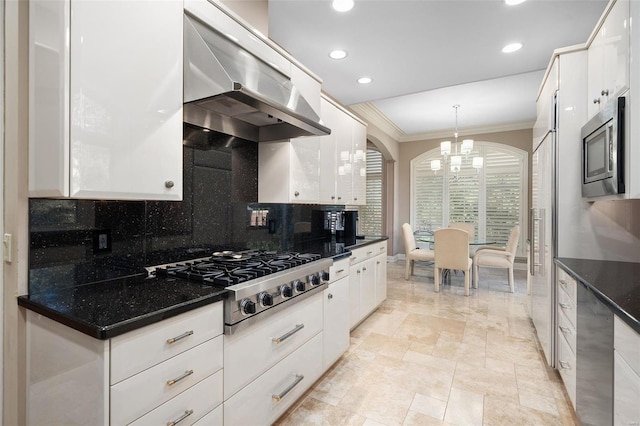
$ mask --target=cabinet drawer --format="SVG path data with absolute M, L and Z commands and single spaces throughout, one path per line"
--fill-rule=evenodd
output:
M 219 405 L 219 406 L 209 413 L 193 424 L 196 426 L 219 426 L 223 425 L 223 405 Z
M 577 301 L 577 285 L 576 280 L 560 268 L 557 268 L 558 274 L 557 280 L 558 282 L 558 287 L 562 290 L 566 292 L 568 297 L 575 302 Z
M 333 264 L 330 268 L 330 282 L 334 282 L 346 276 L 348 276 L 349 272 L 349 262 L 348 258 L 346 258 L 333 263 Z
M 576 407 L 576 358 L 574 353 L 569 346 L 566 340 L 561 334 L 558 338 L 558 369 L 574 408 Z
M 111 339 L 111 373 L 110 384 L 115 384 L 141 371 L 159 363 L 221 334 L 223 326 L 223 305 L 221 301 L 136 330 Z
M 233 335 L 224 335 L 224 392 L 226 400 L 269 368 L 294 351 L 312 337 L 322 331 L 323 323 L 323 293 L 319 293 L 292 306 L 253 326 Z M 295 332 L 279 343 L 274 340 L 287 335 L 287 333 Z
M 614 316 L 614 347 L 619 354 L 629 365 L 634 372 L 638 375 L 640 375 L 640 334 L 636 333 L 633 329 L 617 316 Z
M 386 252 L 386 241 L 382 242 L 368 245 L 351 250 L 352 254 L 349 259 L 351 265 L 355 264 L 376 256 L 381 253 Z
M 224 403 L 224 422 L 225 426 L 238 425 L 271 424 L 275 420 L 301 396 L 305 390 L 309 388 L 322 373 L 322 333 L 320 333 L 297 350 L 285 358 L 231 398 Z M 275 397 L 279 395 L 281 397 L 279 401 Z
M 574 325 L 570 321 L 565 313 L 559 308 L 558 317 L 558 336 L 564 336 L 567 342 L 574 354 L 576 353 L 576 330 Z
M 200 424 L 199 419 L 204 420 L 216 406 L 220 406 L 220 418 L 221 412 L 223 378 L 222 371 L 220 370 L 190 388 L 130 424 L 134 426 L 159 425 L 166 425 L 179 419 L 184 418 L 178 423 L 182 426 L 191 425 L 195 423 Z
M 576 317 L 577 313 L 576 308 L 576 304 L 575 300 L 570 298 L 566 291 L 560 290 L 562 291 L 558 291 L 558 312 L 562 313 L 566 316 L 569 321 L 575 329 L 577 320 Z
M 127 424 L 174 397 L 222 368 L 222 351 L 223 340 L 221 335 L 194 348 L 127 379 L 111 387 L 111 424 Z M 168 382 L 172 380 L 176 380 L 172 385 Z

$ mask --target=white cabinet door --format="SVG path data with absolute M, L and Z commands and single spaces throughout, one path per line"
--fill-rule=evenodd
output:
M 349 345 L 349 278 L 345 277 L 330 284 L 324 292 L 324 313 L 323 348 L 324 352 L 323 361 L 323 371 L 327 370 L 347 349 Z
M 366 261 L 361 264 L 361 272 L 360 277 L 361 281 L 360 288 L 360 320 L 370 314 L 377 306 L 376 301 L 376 259 L 373 258 Z
M 319 137 L 305 137 L 301 138 L 290 140 L 290 162 L 291 166 L 290 175 L 289 202 L 304 202 L 314 203 L 318 201 L 320 194 L 320 150 Z M 274 181 L 270 184 L 277 184 Z
M 79 1 L 53 2 L 35 0 L 31 5 L 31 76 L 30 195 L 80 198 L 181 200 L 182 196 L 182 2 Z M 58 22 L 62 25 L 41 24 L 48 21 Z
M 339 154 L 337 151 L 337 136 L 343 133 L 342 125 L 340 118 L 341 111 L 334 105 L 322 97 L 321 102 L 321 118 L 323 123 L 331 129 L 331 134 L 326 136 L 321 136 L 320 151 L 321 166 L 320 173 L 320 202 L 324 204 L 336 204 L 337 167 L 337 159 Z
M 360 277 L 362 273 L 361 266 L 359 263 L 354 265 L 350 266 L 349 275 L 349 321 L 350 329 L 354 328 L 361 318 L 360 313 L 360 304 L 361 282 Z
M 366 156 L 367 146 L 366 126 L 358 121 L 352 119 L 352 138 L 354 157 L 352 172 L 352 199 L 347 203 L 354 205 L 366 205 Z
M 619 352 L 615 349 L 614 354 L 614 425 L 635 425 L 640 424 L 640 376 L 634 372 L 627 362 L 621 357 Z
M 621 90 L 629 86 L 629 76 L 630 8 L 629 0 L 618 0 L 613 5 L 588 50 L 588 118 L 594 116 L 605 103 L 619 94 Z
M 376 265 L 376 276 L 375 301 L 375 305 L 378 306 L 386 300 L 387 294 L 387 269 L 386 248 L 386 244 L 381 248 L 385 249 L 383 253 L 377 255 L 375 259 Z
M 354 167 L 354 157 L 352 139 L 353 141 L 352 128 L 352 118 L 342 111 L 338 110 L 338 114 L 339 120 L 336 125 L 336 148 L 337 156 L 336 195 L 336 204 L 349 204 L 353 197 L 352 178 Z

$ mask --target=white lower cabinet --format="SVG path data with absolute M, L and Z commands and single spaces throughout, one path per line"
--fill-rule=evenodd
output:
M 386 263 L 386 241 L 384 242 L 372 244 L 352 250 L 352 256 L 350 257 L 349 282 L 349 321 L 351 330 L 377 308 L 386 298 L 386 264 L 382 265 L 382 263 Z
M 576 405 L 576 362 L 577 334 L 576 330 L 577 320 L 577 282 L 562 269 L 557 266 L 556 275 L 558 300 L 557 307 L 557 316 L 558 322 L 556 335 L 557 341 L 557 355 L 558 363 L 557 367 L 575 411 Z
M 231 397 L 285 357 L 293 352 L 305 342 L 322 331 L 323 323 L 323 300 L 322 293 L 318 293 L 246 329 L 231 335 L 224 335 L 224 389 L 225 401 Z M 322 366 L 322 359 L 318 364 Z
M 200 424 L 222 425 L 222 389 L 223 383 L 222 370 L 216 371 L 216 373 L 197 383 L 184 392 L 180 393 L 174 398 L 133 422 L 129 425 L 136 426 L 180 424 L 180 426 L 196 424 Z M 217 406 L 218 416 L 213 415 L 206 421 L 203 417 L 208 417 L 213 411 Z M 111 424 L 126 424 L 128 423 L 119 423 L 116 419 L 112 418 Z
M 116 337 L 110 340 L 99 340 L 29 310 L 27 316 L 27 425 L 125 425 L 170 424 L 181 418 L 180 424 L 192 424 L 222 404 L 223 363 L 222 348 L 222 302 L 217 302 Z M 135 367 L 129 370 L 128 363 Z
M 614 425 L 640 425 L 640 334 L 637 333 L 623 321 L 615 315 L 614 320 Z
M 175 397 L 185 392 L 190 392 L 192 387 L 222 368 L 222 336 L 218 336 L 181 354 L 141 372 L 111 387 L 111 423 L 116 425 L 123 424 L 128 424 Z M 217 404 L 209 406 L 209 410 L 203 412 L 202 415 L 223 401 L 220 394 L 217 400 L 211 399 L 211 403 L 217 402 Z M 165 423 L 171 419 L 165 417 Z
M 348 269 L 348 260 L 345 259 L 335 263 L 331 268 L 330 273 L 332 281 L 324 292 L 323 364 L 323 370 L 327 370 L 348 348 L 350 339 L 349 332 L 350 328 L 349 321 L 349 279 L 347 275 Z M 337 271 L 343 271 L 339 274 Z
M 252 425 L 265 425 L 270 424 L 283 414 L 285 410 L 303 394 L 322 373 L 322 333 L 319 333 L 295 351 L 286 357 L 224 403 L 224 422 L 226 426 L 237 425 L 241 426 Z

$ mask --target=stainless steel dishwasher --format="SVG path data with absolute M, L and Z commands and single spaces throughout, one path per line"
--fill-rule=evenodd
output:
M 613 424 L 613 406 L 614 336 L 613 313 L 599 298 L 595 292 L 580 281 L 577 288 L 577 324 L 576 383 L 576 409 L 578 418 L 583 425 L 605 426 Z

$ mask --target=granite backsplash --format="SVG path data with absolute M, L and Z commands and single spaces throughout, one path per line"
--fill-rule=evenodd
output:
M 345 206 L 325 206 L 257 203 L 258 185 L 257 181 L 258 147 L 256 143 L 237 140 L 230 143 L 214 142 L 207 145 L 208 150 L 196 149 L 185 146 L 183 150 L 184 168 L 183 201 L 123 201 L 44 199 L 30 199 L 29 294 L 36 294 L 59 288 L 77 286 L 135 274 L 146 274 L 144 267 L 183 260 L 209 256 L 212 251 L 224 249 L 237 250 L 251 249 L 290 250 L 300 243 L 324 238 L 324 230 L 311 229 L 313 210 L 340 210 Z

